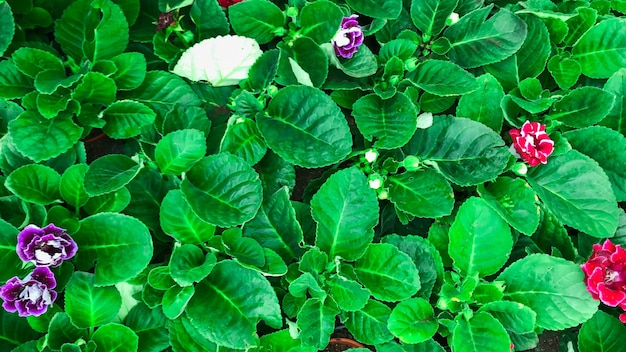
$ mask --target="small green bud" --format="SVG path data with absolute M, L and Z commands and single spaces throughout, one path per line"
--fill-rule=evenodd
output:
M 270 97 L 274 97 L 277 93 L 278 92 L 278 88 L 274 85 L 270 85 L 269 87 L 268 85 L 267 91 Z
M 286 16 L 291 17 L 297 17 L 298 13 L 298 9 L 295 7 L 288 7 L 286 10 Z
M 419 169 L 420 169 L 420 161 L 418 157 L 411 155 L 410 155 L 405 158 L 403 162 L 403 166 L 409 171 L 415 171 Z
M 377 173 L 373 173 L 368 176 L 368 180 L 370 188 L 376 190 L 381 188 L 384 182 L 384 178 L 380 175 Z
M 372 163 L 376 160 L 378 156 L 378 152 L 372 148 L 365 153 L 365 158 L 368 162 Z
M 380 200 L 384 200 L 388 199 L 388 192 L 385 190 L 380 190 L 378 193 L 378 197 Z
M 417 67 L 418 63 L 418 59 L 415 57 L 411 57 L 404 62 L 405 69 L 409 72 L 410 72 L 414 71 Z
M 515 173 L 520 176 L 524 176 L 527 174 L 528 168 L 526 164 L 524 163 L 517 163 L 512 166 L 511 170 Z

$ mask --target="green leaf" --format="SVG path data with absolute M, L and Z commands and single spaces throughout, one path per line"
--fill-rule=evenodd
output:
M 612 18 L 602 21 L 590 29 L 577 41 L 572 50 L 572 58 L 576 60 L 580 63 L 583 74 L 591 78 L 607 78 L 626 65 L 626 37 L 620 34 L 622 29 L 626 23 L 626 20 L 622 18 Z
M 272 49 L 264 52 L 249 69 L 248 76 L 248 83 L 253 90 L 258 91 L 265 89 L 270 85 L 276 75 L 280 58 L 280 50 L 276 49 Z
M 115 323 L 111 323 L 98 328 L 92 336 L 92 341 L 96 342 L 98 348 L 110 352 L 134 352 L 138 350 L 138 337 L 134 331 L 123 325 Z
M 48 119 L 53 118 L 58 115 L 60 111 L 66 110 L 71 99 L 70 93 L 68 89 L 61 89 L 52 94 L 37 94 L 36 102 L 39 112 L 43 117 Z
M 307 300 L 298 313 L 296 322 L 297 326 L 300 331 L 298 338 L 302 341 L 302 345 L 308 347 L 314 347 L 319 350 L 325 348 L 328 344 L 331 334 L 334 330 L 336 317 L 340 312 L 330 297 L 323 301 L 316 298 L 312 298 Z
M 65 310 L 70 320 L 74 326 L 83 329 L 97 327 L 113 321 L 116 317 L 122 303 L 121 295 L 117 289 L 113 286 L 103 287 L 95 287 L 94 275 L 86 272 L 75 272 L 68 283 L 65 290 Z M 81 252 L 83 249 L 81 242 Z
M 570 131 L 563 134 L 566 138 L 573 148 L 595 160 L 602 168 L 608 177 L 617 200 L 619 202 L 626 200 L 626 140 L 622 134 L 613 130 L 599 126 L 593 126 L 587 128 Z
M 239 262 L 245 267 L 250 267 L 253 269 L 265 266 L 265 254 L 262 246 L 257 242 L 254 239 L 242 236 L 242 232 L 240 228 L 232 228 L 223 232 L 221 238 L 224 245 L 225 252 Z
M 199 106 L 203 103 L 196 94 L 182 78 L 169 72 L 159 71 L 151 71 L 146 74 L 145 78 L 139 87 L 123 94 L 118 94 L 118 99 L 127 99 L 137 101 L 146 105 L 156 112 L 160 118 L 164 118 L 177 104 L 181 108 L 186 108 L 194 106 Z
M 387 0 L 382 2 L 371 0 L 347 0 L 348 5 L 357 13 L 373 18 L 394 19 L 398 17 L 402 9 L 402 0 Z
M 300 245 L 303 239 L 303 234 L 302 229 L 297 220 L 295 211 L 289 199 L 288 189 L 284 187 L 279 190 L 264 200 L 261 207 L 253 219 L 245 223 L 242 229 L 244 236 L 253 238 L 264 248 L 269 248 L 275 252 L 286 262 L 290 262 L 295 258 L 299 256 L 303 251 Z
M 184 129 L 196 129 L 208 135 L 211 127 L 211 120 L 208 119 L 206 111 L 200 107 L 194 106 L 184 107 L 186 106 L 180 106 L 175 104 L 169 112 L 165 115 L 162 128 L 162 134 L 166 135 L 171 132 Z
M 408 171 L 398 175 L 392 175 L 388 177 L 387 182 L 389 189 L 389 200 L 399 209 L 414 216 L 426 218 L 435 218 L 451 214 L 454 204 L 454 194 L 452 188 L 446 179 L 439 173 L 432 169 L 422 169 L 415 171 Z
M 60 184 L 60 194 L 65 202 L 74 207 L 81 207 L 88 201 L 89 197 L 84 186 L 84 177 L 88 169 L 87 164 L 76 164 L 68 168 L 61 177 Z
M 75 74 L 67 77 L 64 71 L 60 71 L 52 69 L 43 71 L 37 74 L 35 78 L 34 85 L 35 87 L 40 93 L 49 94 L 55 93 L 60 87 L 66 88 L 70 88 L 75 83 L 80 80 L 83 75 L 82 73 Z M 109 84 L 109 92 L 111 89 L 111 82 L 107 81 Z M 108 96 L 112 95 L 108 92 Z
M 61 19 L 56 22 L 55 29 L 55 38 L 65 53 L 71 57 L 77 62 L 82 62 L 85 58 L 92 62 L 110 59 L 120 54 L 125 50 L 129 40 L 128 24 L 121 8 L 109 0 L 79 0 L 66 8 Z
M 456 266 L 464 276 L 470 276 L 477 273 L 482 277 L 494 274 L 505 264 L 511 252 L 513 241 L 510 229 L 507 223 L 482 198 L 471 197 L 461 205 L 449 232 L 450 243 L 448 251 Z
M 84 210 L 91 215 L 103 212 L 120 212 L 128 206 L 131 200 L 131 195 L 127 188 L 123 187 L 115 191 L 90 198 L 84 206 Z
M 196 285 L 196 292 L 187 306 L 187 317 L 202 336 L 220 345 L 231 348 L 242 349 L 259 344 L 256 336 L 256 325 L 261 318 L 271 327 L 278 328 L 283 324 L 277 297 L 270 283 L 259 273 L 253 270 L 244 268 L 234 261 L 226 260 L 218 263 L 208 277 Z M 216 316 L 223 317 L 228 317 L 228 319 L 215 319 Z
M 267 111 L 268 116 L 258 116 L 257 121 L 259 129 L 267 144 L 274 152 L 287 161 L 300 166 L 311 168 L 326 166 L 338 162 L 344 158 L 351 152 L 352 140 L 344 114 L 328 95 L 315 88 L 303 86 L 290 86 L 280 90 L 270 102 Z
M 15 30 L 14 18 L 12 13 L 11 8 L 8 3 L 0 3 L 0 56 L 2 56 L 7 49 L 11 43 Z
M 232 28 L 236 34 L 254 39 L 260 44 L 265 44 L 269 42 L 280 33 L 283 28 L 285 21 L 285 16 L 278 6 L 268 1 L 256 0 L 241 2 L 233 5 L 228 8 L 229 17 Z
M 220 35 L 225 35 L 229 33 L 229 25 L 225 14 L 216 0 L 197 0 L 194 1 L 190 11 L 190 17 L 196 26 L 197 42 Z
M 460 117 L 465 117 L 484 124 L 498 133 L 502 128 L 504 115 L 500 106 L 500 102 L 504 96 L 504 90 L 496 78 L 489 74 L 485 74 L 476 78 L 479 87 L 476 91 L 462 95 L 459 100 L 456 110 L 456 115 Z
M 12 60 L 8 60 L 0 62 L 0 98 L 11 99 L 21 98 L 28 93 L 34 90 L 32 79 L 20 72 Z
M 82 268 L 92 268 L 94 261 L 97 261 L 95 272 L 95 286 L 109 285 L 124 281 L 134 277 L 146 268 L 152 257 L 153 249 L 152 240 L 147 227 L 140 221 L 127 215 L 112 213 L 100 213 L 84 218 L 81 222 L 81 227 L 73 236 L 74 240 L 81 245 L 76 257 L 77 267 Z
M 3 219 L 0 219 L 0 266 L 5 269 L 0 272 L 0 281 L 5 282 L 12 277 L 20 274 L 19 271 L 22 265 L 22 261 L 16 254 L 18 230 L 8 222 Z
M 376 56 L 375 56 L 366 45 L 362 45 L 352 58 L 350 59 L 339 58 L 334 55 L 334 51 L 329 61 L 340 70 L 350 77 L 359 78 L 367 77 L 375 74 L 378 68 L 378 64 Z M 326 45 L 325 48 L 327 52 L 331 54 L 332 46 Z
M 575 44 L 580 38 L 583 34 L 587 32 L 596 22 L 598 15 L 597 11 L 595 9 L 591 8 L 580 7 L 575 10 L 577 14 L 566 21 L 569 30 L 563 41 L 567 46 L 571 46 Z
M 227 351 L 228 349 L 217 345 L 202 336 L 194 326 L 190 323 L 188 318 L 184 315 L 175 320 L 169 321 L 168 327 L 169 331 L 169 342 L 167 346 L 171 345 L 174 352 L 195 352 L 222 351 Z
M 300 10 L 300 33 L 309 37 L 319 44 L 330 42 L 340 27 L 343 15 L 340 7 L 329 1 L 323 1 L 321 2 L 308 3 Z
M 25 344 L 29 341 L 38 339 L 42 335 L 31 328 L 28 323 L 27 320 L 15 313 L 10 313 L 1 308 L 0 313 L 0 349 L 10 351 L 19 346 Z
M 118 69 L 111 77 L 115 82 L 118 90 L 127 90 L 134 89 L 140 86 L 146 76 L 147 64 L 146 58 L 143 54 L 134 52 L 125 52 L 110 59 Z
M 455 352 L 497 351 L 506 351 L 510 350 L 510 340 L 502 324 L 487 312 L 480 312 L 475 314 L 469 320 L 463 319 L 459 319 L 455 329 L 452 333 L 452 341 L 451 345 Z
M 163 313 L 158 310 L 153 310 L 146 306 L 144 303 L 140 302 L 132 308 L 122 323 L 135 331 L 139 338 L 139 347 L 138 351 L 155 352 L 159 352 L 171 345 L 170 344 L 166 324 L 167 320 Z
M 80 329 L 73 325 L 68 315 L 64 312 L 59 312 L 53 316 L 46 329 L 48 333 L 46 342 L 49 348 L 55 350 L 60 350 L 65 343 L 72 343 L 79 340 L 88 338 L 86 329 Z M 97 295 L 102 296 L 103 291 L 99 287 Z M 95 310 L 99 313 L 106 313 L 102 310 Z M 104 290 L 104 292 L 108 292 L 111 290 Z M 83 291 L 78 294 L 85 294 Z M 87 273 L 79 273 L 83 275 Z M 89 287 L 85 288 L 89 291 Z
M 331 258 L 339 256 L 347 260 L 355 260 L 361 256 L 373 239 L 373 228 L 378 220 L 378 203 L 375 192 L 368 187 L 367 180 L 363 172 L 354 167 L 337 172 L 330 176 L 311 200 L 311 210 L 313 217 L 318 224 L 315 244 Z
M 280 58 L 282 62 L 279 66 L 277 82 L 284 85 L 287 85 L 299 83 L 308 86 L 321 87 L 324 83 L 328 75 L 328 62 L 327 55 L 321 47 L 310 38 L 306 37 L 300 37 L 294 41 L 292 46 L 282 46 L 283 52 Z
M 155 151 L 155 159 L 162 173 L 167 174 L 179 175 L 184 172 L 188 171 L 194 164 L 203 158 L 206 152 L 206 141 L 204 133 L 195 129 L 184 129 L 172 132 L 166 135 L 157 143 Z
M 438 96 L 452 96 L 470 93 L 477 90 L 479 86 L 474 76 L 456 64 L 448 61 L 436 60 L 426 60 L 419 64 L 413 74 L 408 76 L 413 82 L 417 86 L 425 91 Z
M 330 293 L 340 309 L 350 312 L 359 310 L 364 308 L 370 297 L 370 291 L 366 289 L 359 283 L 341 276 L 337 275 L 333 281 L 326 281 L 330 287 Z
M 587 86 L 573 89 L 559 101 L 555 103 L 548 117 L 561 122 L 567 126 L 580 128 L 592 125 L 602 120 L 608 115 L 612 108 L 616 97 L 611 93 L 596 87 Z
M 597 310 L 599 302 L 593 299 L 587 291 L 583 273 L 577 264 L 544 254 L 532 254 L 508 266 L 496 279 L 506 281 L 505 292 L 505 299 L 515 301 L 527 306 L 537 313 L 537 326 L 543 328 L 551 330 L 560 330 L 575 326 L 591 318 Z
M 353 114 L 358 128 L 368 141 L 375 139 L 373 147 L 384 149 L 393 149 L 401 147 L 409 141 L 416 129 L 417 123 L 417 109 L 408 97 L 402 93 L 399 92 L 389 99 L 384 100 L 375 94 L 369 94 L 362 97 L 353 104 Z
M 180 286 L 173 286 L 168 289 L 164 295 L 162 304 L 164 313 L 167 318 L 171 319 L 175 319 L 181 315 L 184 311 L 188 303 L 193 296 L 195 292 L 194 286 L 178 287 Z
M 565 90 L 571 88 L 577 81 L 582 72 L 582 68 L 579 62 L 562 54 L 560 55 L 554 55 L 548 62 L 548 70 L 553 77 L 560 88 Z
M 260 340 L 261 351 L 286 352 L 314 352 L 318 350 L 311 347 L 303 347 L 300 339 L 296 339 L 292 338 L 290 334 L 288 329 L 284 329 L 274 333 L 263 335 Z
M 36 164 L 29 164 L 21 167 L 14 171 L 6 178 L 5 187 L 14 194 L 25 201 L 37 204 L 46 205 L 56 202 L 61 198 L 59 188 L 61 177 L 55 170 L 47 166 Z
M 171 236 L 183 243 L 198 244 L 207 241 L 213 237 L 215 230 L 215 226 L 208 223 L 203 220 L 194 212 L 189 204 L 180 190 L 170 190 L 162 201 L 160 208 L 160 223 L 163 230 L 166 234 Z
M 422 343 L 433 337 L 437 330 L 439 325 L 435 317 L 433 308 L 427 300 L 420 298 L 412 298 L 401 302 L 393 309 L 389 318 L 388 325 L 389 329 L 393 335 L 399 338 L 401 342 L 411 344 Z
M 169 267 L 165 266 L 157 266 L 150 270 L 148 275 L 147 282 L 150 286 L 158 290 L 164 291 L 176 285 L 170 273 Z
M 578 347 L 581 352 L 608 351 L 622 352 L 626 350 L 626 329 L 622 323 L 614 317 L 602 311 L 597 311 L 592 318 L 586 321 L 582 326 L 578 335 Z
M 390 302 L 400 301 L 408 298 L 414 295 L 420 288 L 419 275 L 414 263 L 408 255 L 402 252 L 394 246 L 389 244 L 372 244 L 368 248 L 364 255 L 355 262 L 355 270 L 359 280 L 365 287 L 371 291 L 373 297 L 379 300 Z
M 290 283 L 288 289 L 289 293 L 295 297 L 300 298 L 306 299 L 308 293 L 311 297 L 323 299 L 327 296 L 326 292 L 322 290 L 318 282 L 311 273 L 306 272 Z
M 387 327 L 387 324 L 392 310 L 384 304 L 374 300 L 370 300 L 362 309 L 352 312 L 346 314 L 345 324 L 347 328 L 354 336 L 354 338 L 360 342 L 371 345 L 384 343 L 393 339 L 393 336 Z
M 222 153 L 206 157 L 195 164 L 187 173 L 181 185 L 182 192 L 196 214 L 203 220 L 214 225 L 222 227 L 229 227 L 241 224 L 253 218 L 261 205 L 262 197 L 262 187 L 258 175 L 251 166 L 241 159 L 228 153 Z
M 257 125 L 253 120 L 246 118 L 233 116 L 234 121 L 229 124 L 220 145 L 220 152 L 228 152 L 241 158 L 251 165 L 257 164 L 267 151 L 267 147 L 258 129 Z
M 128 184 L 139 172 L 142 166 L 127 156 L 120 154 L 110 154 L 99 158 L 91 163 L 84 177 L 84 184 L 87 194 L 92 197 L 112 192 L 117 190 Z
M 539 216 L 540 212 L 537 202 L 536 194 L 530 186 L 521 179 L 515 179 L 507 177 L 500 177 L 493 182 L 487 185 L 483 184 L 478 186 L 478 191 L 481 197 L 490 206 L 510 225 L 517 230 L 529 236 L 536 231 L 539 221 Z
M 81 103 L 89 103 L 107 105 L 111 104 L 115 101 L 116 91 L 117 89 L 114 80 L 98 72 L 89 72 L 83 76 L 79 84 L 74 90 L 71 98 Z
M 102 113 L 102 119 L 107 122 L 102 128 L 103 132 L 113 139 L 126 139 L 134 137 L 140 134 L 143 127 L 154 123 L 156 116 L 155 112 L 148 107 L 141 103 L 133 101 L 124 100 L 122 101 L 117 101 L 107 107 Z
M 34 79 L 39 72 L 46 70 L 54 70 L 62 72 L 66 71 L 61 60 L 50 52 L 39 49 L 26 47 L 22 47 L 15 51 L 12 55 L 13 62 L 20 72 Z
M 617 203 L 608 178 L 596 162 L 574 150 L 571 150 L 564 154 L 552 157 L 548 164 L 529 169 L 527 180 L 544 203 L 561 222 L 595 237 L 600 238 L 612 237 L 618 225 L 618 210 Z
M 411 18 L 416 27 L 423 33 L 431 37 L 436 36 L 441 32 L 446 25 L 446 21 L 457 6 L 458 0 L 430 0 L 426 1 L 416 0 L 412 0 L 410 10 Z
M 626 106 L 625 102 L 626 98 L 626 67 L 625 69 L 621 69 L 611 76 L 604 85 L 604 90 L 615 95 L 616 99 L 612 109 L 609 114 L 598 124 L 609 127 L 623 134 L 626 133 L 626 114 Z
M 490 18 L 486 20 L 494 5 L 488 6 L 474 11 L 464 16 L 444 32 L 444 36 L 450 40 L 451 46 L 448 56 L 451 61 L 465 68 L 479 67 L 504 60 L 518 51 L 522 45 L 527 34 L 527 26 L 521 19 L 508 10 L 503 8 Z
M 515 345 L 516 349 L 525 350 L 535 348 L 539 341 L 539 339 L 535 330 L 537 313 L 528 307 L 518 303 L 509 301 L 495 301 L 486 304 L 479 309 L 480 312 L 484 311 L 489 313 L 501 323 L 508 333 L 512 343 Z
M 434 120 L 432 126 L 425 129 L 418 129 L 405 148 L 408 154 L 415 155 L 429 163 L 434 164 L 447 179 L 459 185 L 465 186 L 478 184 L 495 178 L 503 171 L 510 157 L 510 153 L 499 135 L 485 125 L 469 119 L 449 116 L 437 116 Z
M 215 254 L 211 253 L 204 254 L 200 248 L 195 245 L 185 244 L 179 247 L 175 247 L 168 266 L 172 277 L 177 284 L 181 286 L 189 286 L 204 279 L 211 271 L 215 265 L 217 260 Z

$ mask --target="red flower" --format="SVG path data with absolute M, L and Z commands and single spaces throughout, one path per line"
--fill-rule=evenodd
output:
M 589 260 L 581 266 L 585 276 L 585 282 L 587 285 L 587 289 L 591 294 L 593 298 L 599 300 L 605 304 L 612 307 L 619 307 L 626 311 L 626 250 L 619 245 L 614 245 L 608 238 L 603 245 L 595 244 L 592 246 L 594 251 Z M 622 322 L 626 323 L 626 313 L 622 313 L 619 318 Z
M 244 0 L 218 0 L 219 5 L 226 8 L 230 7 L 230 6 L 243 1 Z
M 554 143 L 545 131 L 545 125 L 535 122 L 526 121 L 523 125 L 521 129 L 512 129 L 509 132 L 513 140 L 513 146 L 517 152 L 531 167 L 539 165 L 541 163 L 546 165 L 547 157 L 554 151 Z

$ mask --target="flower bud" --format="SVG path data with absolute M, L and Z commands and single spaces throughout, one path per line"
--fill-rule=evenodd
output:
M 527 174 L 528 168 L 526 164 L 522 163 L 517 163 L 513 165 L 511 169 L 514 173 L 518 175 L 523 176 Z
M 384 180 L 382 176 L 377 173 L 375 173 L 368 176 L 368 180 L 370 188 L 376 190 L 381 188 L 383 184 Z
M 372 148 L 365 153 L 365 158 L 369 163 L 373 163 L 377 158 L 378 156 L 378 152 Z
M 404 159 L 403 163 L 403 167 L 408 171 L 415 171 L 419 169 L 420 169 L 420 161 L 418 157 L 411 155 L 409 155 Z
M 452 12 L 450 16 L 446 19 L 446 25 L 449 26 L 455 24 L 459 19 L 459 14 L 454 12 Z
M 336 56 L 347 58 L 352 58 L 354 54 L 358 51 L 358 47 L 363 43 L 364 37 L 362 30 L 357 20 L 358 15 L 351 15 L 351 16 L 343 18 L 340 28 L 331 41 L 335 51 Z

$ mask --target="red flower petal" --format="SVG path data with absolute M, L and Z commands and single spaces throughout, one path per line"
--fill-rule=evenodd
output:
M 626 323 L 626 313 L 623 313 L 619 315 L 619 319 L 622 323 Z
M 609 288 L 602 282 L 597 286 L 599 293 L 599 297 L 601 301 L 607 305 L 612 307 L 616 307 L 626 299 L 626 292 L 612 290 Z

